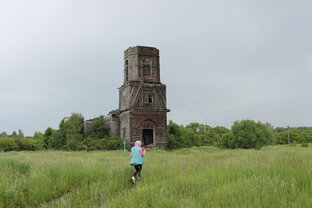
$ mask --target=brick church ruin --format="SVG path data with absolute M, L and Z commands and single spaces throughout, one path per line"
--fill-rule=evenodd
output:
M 124 53 L 124 80 L 123 84 L 119 89 L 119 108 L 110 112 L 106 118 L 110 126 L 110 137 L 117 137 L 128 140 L 126 142 L 132 144 L 137 140 L 141 140 L 144 145 L 148 145 L 160 148 L 165 149 L 167 145 L 167 114 L 170 110 L 166 107 L 166 85 L 162 84 L 160 80 L 159 50 L 152 47 L 137 46 L 128 48 Z

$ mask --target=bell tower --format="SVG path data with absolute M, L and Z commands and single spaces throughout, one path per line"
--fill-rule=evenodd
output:
M 170 110 L 166 106 L 166 86 L 160 82 L 159 50 L 153 47 L 137 46 L 128 48 L 124 53 L 124 83 L 119 89 L 119 108 L 118 112 L 119 116 L 119 125 L 120 137 L 126 139 L 129 143 L 133 143 L 137 140 L 141 140 L 144 145 L 149 145 L 165 149 L 167 144 L 167 114 Z
M 136 81 L 151 82 L 156 83 L 160 83 L 159 60 L 159 53 L 158 49 L 149 47 L 136 46 L 138 47 L 131 47 L 127 49 L 124 53 L 124 84 L 127 82 Z

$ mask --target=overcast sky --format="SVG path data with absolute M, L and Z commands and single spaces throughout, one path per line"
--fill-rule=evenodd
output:
M 167 104 L 171 111 L 168 115 L 168 119 L 181 124 L 196 122 L 204 123 L 214 127 L 218 125 L 229 127 L 235 120 L 250 119 L 257 121 L 269 122 L 274 126 L 312 126 L 312 0 L 205 0 L 201 1 L 165 0 L 113 0 L 109 1 L 101 0 L 2 0 L 0 6 L 0 131 L 10 133 L 21 128 L 25 135 L 33 135 L 35 131 L 43 131 L 48 127 L 57 128 L 62 118 L 74 112 L 80 113 L 87 119 L 106 114 L 110 111 L 118 108 L 118 89 L 123 83 L 123 53 L 128 47 L 140 45 L 156 47 L 160 50 L 161 80 L 167 87 Z

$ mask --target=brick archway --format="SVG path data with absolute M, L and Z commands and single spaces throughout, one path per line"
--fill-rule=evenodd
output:
M 154 128 L 156 127 L 156 123 L 152 120 L 151 119 L 147 119 L 143 121 L 142 121 L 137 128 L 140 129 L 146 128 L 144 129 L 150 128 Z
M 139 131 L 141 136 L 142 136 L 142 141 L 144 146 L 149 145 L 153 145 L 154 147 L 155 142 L 155 138 L 156 124 L 155 122 L 149 119 L 147 119 L 140 123 L 139 127 L 138 128 Z

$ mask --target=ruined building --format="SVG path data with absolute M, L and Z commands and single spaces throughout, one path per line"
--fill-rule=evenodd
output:
M 110 136 L 113 137 L 125 138 L 128 143 L 132 144 L 137 140 L 141 140 L 144 145 L 149 145 L 163 149 L 165 149 L 167 144 L 167 114 L 170 110 L 166 106 L 166 85 L 162 84 L 160 80 L 159 50 L 152 47 L 137 46 L 128 48 L 124 53 L 124 80 L 123 84 L 119 89 L 119 109 L 111 111 L 107 119 L 110 125 Z

